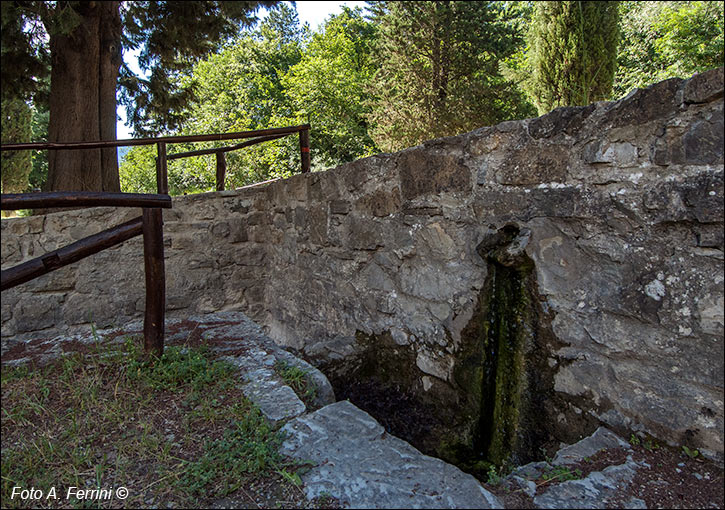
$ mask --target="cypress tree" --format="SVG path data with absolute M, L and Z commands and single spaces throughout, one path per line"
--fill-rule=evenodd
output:
M 541 115 L 559 106 L 586 105 L 592 102 L 610 98 L 617 61 L 617 45 L 619 36 L 618 21 L 618 1 L 544 1 L 536 3 L 530 34 L 531 59 L 533 70 L 533 78 L 529 85 L 529 92 Z

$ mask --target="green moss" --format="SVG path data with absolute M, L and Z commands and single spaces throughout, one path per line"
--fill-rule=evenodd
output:
M 479 446 L 486 449 L 486 459 L 494 464 L 499 466 L 505 463 L 516 447 L 522 403 L 522 396 L 525 385 L 525 353 L 527 341 L 527 335 L 531 334 L 530 321 L 530 303 L 527 290 L 528 268 L 510 268 L 491 263 L 493 286 L 488 313 L 490 325 L 488 329 L 488 342 L 492 356 L 486 362 L 495 374 L 491 379 L 492 388 L 489 388 L 489 400 L 482 401 L 482 407 L 479 442 Z
M 489 272 L 486 284 L 482 290 L 477 309 L 469 325 L 462 333 L 463 343 L 454 372 L 455 381 L 465 399 L 462 408 L 469 425 L 459 428 L 453 436 L 441 443 L 439 450 L 440 455 L 470 473 L 483 476 L 491 466 L 505 465 L 519 445 L 523 412 L 526 405 L 526 353 L 532 343 L 534 331 L 534 305 L 531 296 L 533 262 L 524 255 L 513 264 L 504 265 L 496 260 L 495 256 L 488 256 Z

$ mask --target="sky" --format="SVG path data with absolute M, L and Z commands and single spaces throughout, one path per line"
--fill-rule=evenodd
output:
M 311 30 L 315 31 L 330 14 L 337 14 L 341 12 L 343 5 L 353 8 L 357 6 L 365 7 L 365 1 L 297 1 L 296 6 L 301 24 L 309 23 Z M 120 119 L 117 123 L 117 139 L 126 139 L 133 138 L 130 128 L 125 125 L 126 116 L 125 113 L 125 107 L 119 106 L 117 112 Z M 135 73 L 141 74 L 136 61 L 139 52 L 135 52 L 135 56 L 133 53 L 124 53 L 124 60 Z M 264 13 L 260 13 L 260 17 L 264 18 Z

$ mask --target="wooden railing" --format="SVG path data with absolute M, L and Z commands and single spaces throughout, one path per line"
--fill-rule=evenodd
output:
M 146 353 L 159 356 L 163 353 L 165 318 L 165 274 L 163 244 L 163 224 L 162 209 L 173 207 L 168 191 L 167 161 L 171 159 L 214 153 L 217 157 L 216 188 L 223 191 L 226 166 L 224 153 L 299 132 L 302 172 L 310 172 L 309 139 L 309 124 L 305 125 L 223 134 L 194 135 L 108 141 L 76 142 L 22 143 L 0 145 L 0 151 L 35 150 L 74 150 L 157 144 L 156 174 L 158 194 L 147 194 L 70 191 L 41 193 L 7 194 L 0 195 L 0 210 L 43 208 L 112 206 L 143 208 L 142 216 L 103 231 L 31 260 L 1 271 L 0 290 L 9 289 L 123 242 L 143 233 L 146 294 L 146 305 L 144 323 L 144 348 Z M 241 139 L 253 139 L 233 146 L 166 155 L 166 144 Z
M 216 186 L 217 190 L 224 190 L 224 178 L 226 171 L 226 163 L 224 159 L 224 153 L 290 135 L 299 132 L 299 138 L 301 161 L 301 172 L 306 173 L 310 171 L 310 145 L 309 136 L 310 124 L 303 125 L 247 131 L 219 134 L 169 136 L 165 137 L 86 142 L 50 142 L 6 144 L 0 145 L 0 151 L 13 150 L 52 150 L 56 149 L 73 150 L 145 145 L 157 145 L 157 187 L 160 193 L 168 193 L 167 176 L 167 160 L 215 153 L 217 157 L 217 177 Z M 252 138 L 253 139 L 239 144 L 226 147 L 207 149 L 182 153 L 167 155 L 167 144 L 230 140 Z
M 300 141 L 301 165 L 301 172 L 306 173 L 310 171 L 309 135 L 309 125 L 302 125 L 283 129 L 290 130 L 287 132 L 282 132 L 275 134 L 268 134 L 239 144 L 218 148 L 205 149 L 180 153 L 170 154 L 165 157 L 167 161 L 175 159 L 212 154 L 216 155 L 216 173 L 215 178 L 217 191 L 222 191 L 225 189 L 226 165 L 225 153 L 237 150 L 260 143 L 277 139 L 284 137 L 299 131 Z M 253 133 L 259 134 L 263 131 L 258 131 Z
M 163 247 L 163 232 L 161 208 L 172 208 L 171 197 L 166 194 L 140 194 L 93 192 L 49 192 L 49 193 L 3 194 L 0 198 L 0 209 L 13 210 L 33 208 L 83 207 L 104 206 L 143 207 L 142 216 L 85 238 L 66 246 L 2 271 L 0 278 L 0 286 L 3 291 L 29 281 L 142 234 L 144 242 L 144 260 L 146 287 L 146 303 L 144 323 L 144 352 L 159 356 L 163 353 L 165 310 L 165 273 Z

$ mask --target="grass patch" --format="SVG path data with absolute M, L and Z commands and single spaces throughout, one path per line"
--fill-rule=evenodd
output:
M 214 359 L 205 348 L 190 349 L 169 345 L 161 358 L 145 359 L 138 340 L 129 339 L 121 346 L 103 346 L 97 343 L 90 354 L 71 354 L 41 369 L 26 366 L 2 368 L 2 508 L 72 507 L 77 508 L 156 507 L 180 507 L 203 506 L 225 496 L 236 497 L 260 506 L 305 506 L 300 489 L 279 473 L 294 473 L 295 466 L 288 464 L 277 452 L 283 438 L 278 429 L 274 429 L 238 388 L 235 368 L 229 363 Z M 70 487 L 82 489 L 109 489 L 110 498 L 91 497 L 76 490 L 66 499 Z M 14 488 L 42 490 L 43 499 L 21 499 L 12 493 Z M 127 499 L 119 499 L 115 491 L 122 486 L 128 491 Z
M 305 404 L 308 409 L 315 409 L 314 401 L 317 395 L 317 390 L 316 386 L 308 374 L 308 371 L 296 366 L 290 364 L 282 360 L 278 360 L 275 364 L 275 370 L 285 382 L 289 386 L 290 386 L 297 395 Z

